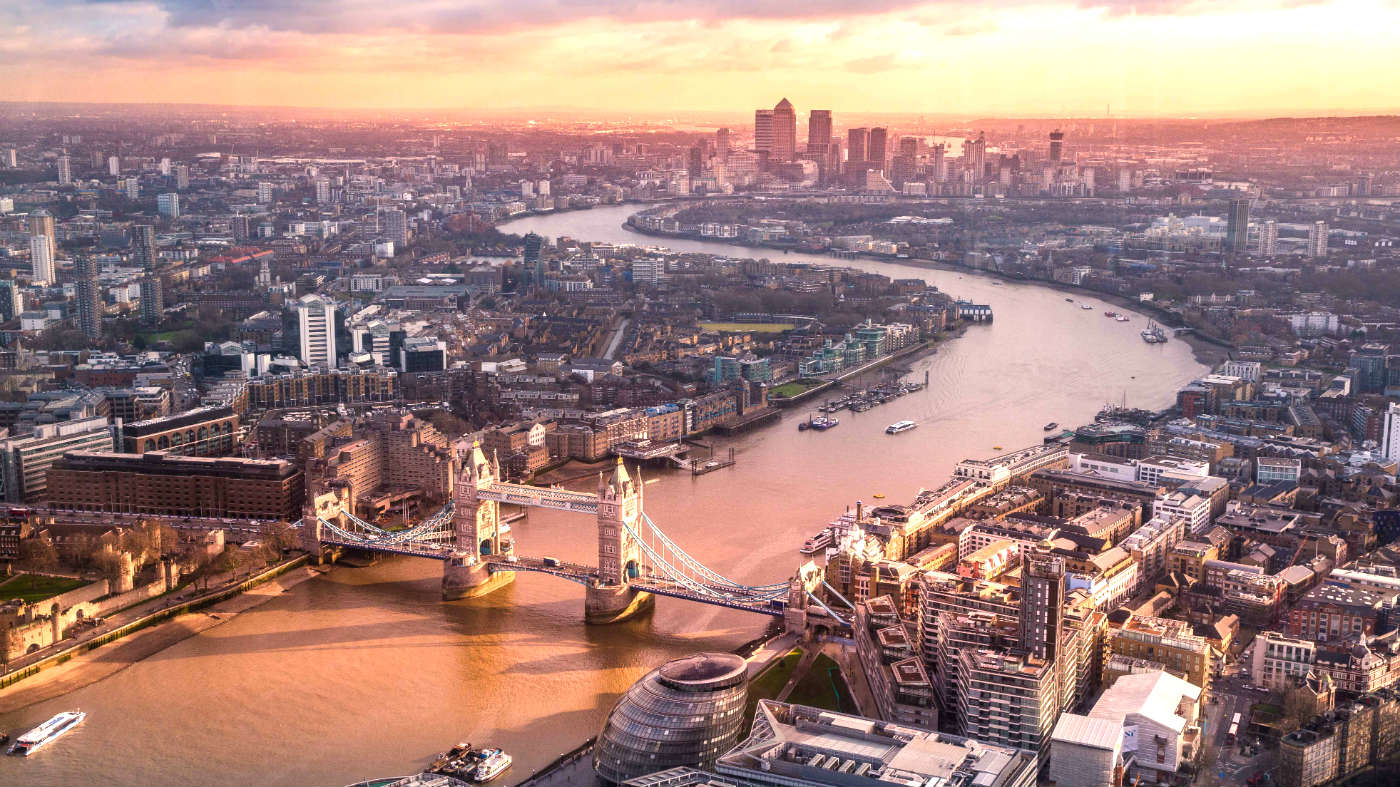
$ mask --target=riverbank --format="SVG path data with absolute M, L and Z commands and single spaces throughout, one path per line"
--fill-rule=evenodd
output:
M 103 644 L 77 643 L 54 656 L 52 666 L 44 666 L 20 681 L 0 690 L 0 714 L 16 711 L 60 696 L 105 679 L 181 641 L 226 622 L 236 615 L 261 605 L 321 573 L 303 565 L 279 566 L 267 573 L 284 571 L 262 581 L 255 577 L 228 588 L 217 589 L 177 607 L 158 610 L 131 622 L 132 633 Z M 240 592 L 236 589 L 249 581 L 256 583 Z M 221 600 L 216 597 L 229 593 L 233 594 Z
M 1152 304 L 1116 294 L 1087 289 L 1051 280 L 1020 278 L 1002 273 L 920 258 L 893 258 L 882 255 L 865 254 L 858 257 L 868 262 L 904 265 L 920 268 L 984 276 L 1000 280 L 1041 286 L 1051 290 L 1100 299 L 1123 307 L 1128 310 L 1161 322 L 1178 317 Z M 620 226 L 627 232 L 653 238 L 722 243 L 783 253 L 796 252 L 817 256 L 822 252 L 758 243 L 751 243 L 730 239 L 712 238 L 684 233 L 668 233 L 645 229 L 624 221 Z M 1193 332 L 1172 337 L 1183 341 L 1190 347 L 1197 362 L 1213 367 L 1230 358 L 1233 345 L 1203 336 Z M 830 264 L 840 268 L 842 262 L 853 258 L 833 257 Z M 771 261 L 782 262 L 782 256 L 774 256 Z

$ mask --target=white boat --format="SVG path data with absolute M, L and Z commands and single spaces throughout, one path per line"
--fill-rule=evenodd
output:
M 895 434 L 916 428 L 917 424 L 909 420 L 903 420 L 887 426 L 886 434 Z
M 511 766 L 513 761 L 512 757 L 499 748 L 492 748 L 480 751 L 480 760 L 472 775 L 473 781 L 480 783 L 488 782 L 497 777 Z
M 1115 320 L 1119 322 L 1127 322 L 1131 320 L 1127 315 L 1121 314 L 1116 315 Z
M 1081 309 L 1086 310 L 1092 310 L 1093 307 L 1090 305 L 1085 303 L 1081 303 Z
M 86 714 L 80 711 L 66 711 L 56 715 L 18 738 L 10 748 L 8 753 L 27 756 L 70 731 L 85 720 Z

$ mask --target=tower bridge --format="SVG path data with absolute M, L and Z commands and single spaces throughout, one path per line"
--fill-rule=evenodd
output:
M 443 598 L 449 600 L 483 596 L 511 582 L 517 572 L 543 573 L 585 586 L 585 619 L 592 624 L 622 621 L 651 606 L 658 595 L 783 618 L 789 628 L 806 628 L 808 612 L 838 624 L 849 624 L 848 616 L 825 605 L 814 594 L 823 585 L 821 570 L 809 562 L 790 579 L 763 585 L 749 585 L 727 579 L 684 551 L 643 510 L 643 483 L 629 473 L 621 458 L 609 476 L 600 473 L 597 494 L 500 481 L 499 465 L 476 444 L 462 456 L 451 502 L 413 528 L 389 532 L 350 514 L 337 502 L 323 504 L 312 498 L 301 522 L 305 549 L 319 556 L 328 548 L 348 548 L 438 560 L 443 563 Z M 596 566 L 566 562 L 550 557 L 518 555 L 510 525 L 500 517 L 500 503 L 594 515 L 597 525 Z

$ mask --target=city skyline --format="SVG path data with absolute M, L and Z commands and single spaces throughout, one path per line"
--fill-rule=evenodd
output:
M 1116 116 L 1255 116 L 1263 114 L 1351 114 L 1394 111 L 1398 103 L 1379 86 L 1400 63 L 1378 34 L 1400 23 L 1400 6 L 1378 0 L 1341 0 L 1274 7 L 1247 1 L 1209 6 L 1188 2 L 998 3 L 993 9 L 958 3 L 881 0 L 853 7 L 775 2 L 740 4 L 475 3 L 466 8 L 424 0 L 388 10 L 357 1 L 327 9 L 307 1 L 288 8 L 259 2 L 224 6 L 174 0 L 88 4 L 65 0 L 40 16 L 13 3 L 0 6 L 12 34 L 1 46 L 15 72 L 0 100 L 195 103 L 391 109 L 608 109 L 614 112 L 718 111 L 771 104 L 771 95 L 785 95 L 798 107 L 827 106 L 838 112 L 896 111 L 1017 116 Z

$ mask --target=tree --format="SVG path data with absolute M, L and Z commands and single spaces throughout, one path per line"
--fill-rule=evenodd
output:
M 31 538 L 23 541 L 20 546 L 20 564 L 25 568 L 38 571 L 50 571 L 56 569 L 59 563 L 58 553 L 53 543 L 48 538 Z

